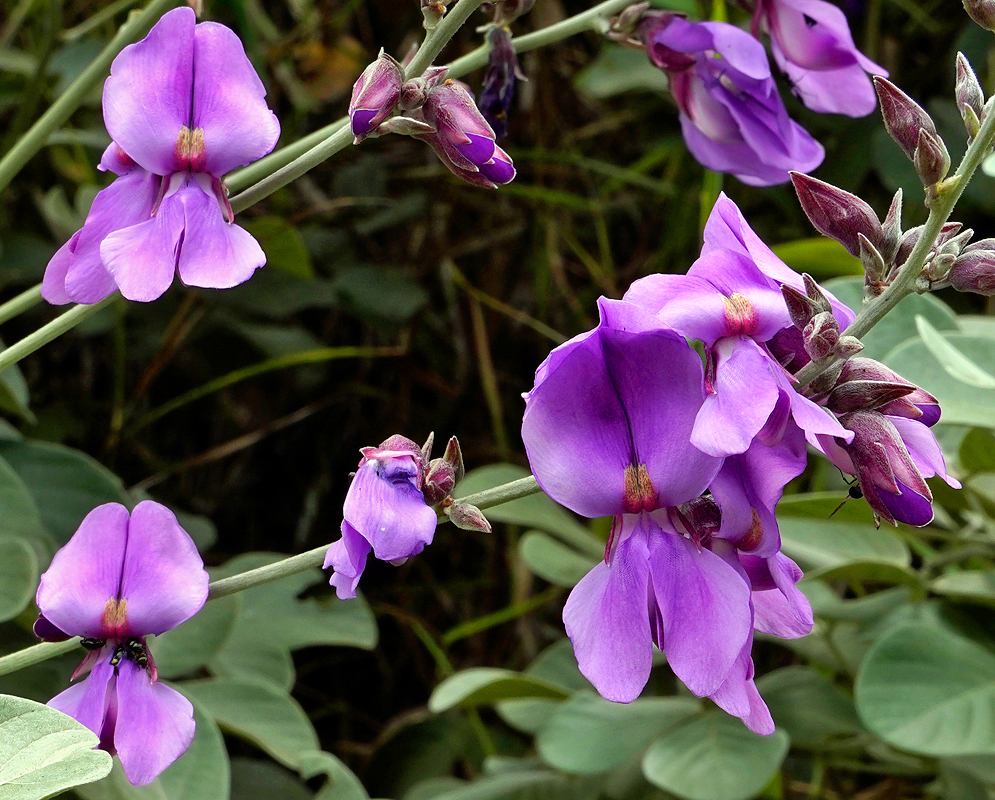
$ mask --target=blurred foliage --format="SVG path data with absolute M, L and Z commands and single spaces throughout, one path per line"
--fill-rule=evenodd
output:
M 865 504 L 852 499 L 831 518 L 847 487 L 829 464 L 814 462 L 781 505 L 784 549 L 809 572 L 803 587 L 816 610 L 817 630 L 799 641 L 759 641 L 754 649 L 760 684 L 780 731 L 764 740 L 682 690 L 661 661 L 644 696 L 627 707 L 601 701 L 577 670 L 558 616 L 567 591 L 602 554 L 606 522 L 582 523 L 541 495 L 492 509 L 490 536 L 441 528 L 434 546 L 398 569 L 375 562 L 362 580 L 367 601 L 337 602 L 316 570 L 218 602 L 153 645 L 162 671 L 197 707 L 198 735 L 190 751 L 145 791 L 131 788 L 119 773 L 76 791 L 84 800 L 391 797 L 412 800 L 844 798 L 991 798 L 995 787 L 995 443 L 995 321 L 976 297 L 912 297 L 867 338 L 867 351 L 938 396 L 945 410 L 939 436 L 964 492 L 937 485 L 938 519 L 927 529 L 875 530 Z M 239 217 L 266 249 L 270 264 L 244 285 L 222 293 L 174 287 L 154 305 L 117 304 L 0 376 L 0 640 L 3 653 L 29 645 L 37 576 L 91 507 L 107 501 L 134 503 L 150 495 L 176 509 L 218 576 L 334 540 L 356 451 L 398 432 L 413 438 L 459 436 L 470 473 L 463 494 L 524 475 L 520 397 L 549 348 L 595 323 L 597 296 L 619 297 L 633 279 L 655 271 L 682 272 L 696 259 L 707 180 L 682 145 L 674 107 L 643 58 L 589 34 L 522 57 L 524 73 L 506 147 L 519 170 L 516 182 L 492 193 L 459 184 L 420 142 L 389 136 L 347 151 Z M 207 0 L 207 15 L 236 29 L 265 82 L 287 144 L 343 115 L 352 82 L 380 47 L 399 57 L 417 40 L 421 17 L 416 0 Z M 50 256 L 79 226 L 105 177 L 94 168 L 107 140 L 96 90 L 0 198 L 0 291 L 4 300 L 39 280 Z M 5 151 L 112 36 L 134 1 L 0 0 L 0 152 Z M 935 116 L 956 160 L 965 144 L 952 99 L 954 52 L 964 50 L 991 92 L 994 47 L 952 0 L 847 2 L 857 42 Z M 818 176 L 864 197 L 883 215 L 895 188 L 906 190 L 906 228 L 925 220 L 914 173 L 876 119 L 819 118 L 789 99 L 789 108 L 827 147 Z M 858 264 L 832 243 L 815 238 L 789 187 L 756 190 L 729 180 L 723 185 L 761 236 L 790 264 L 823 280 L 846 302 L 859 302 Z M 72 654 L 0 679 L 0 691 L 44 701 L 63 688 L 78 660 Z M 995 234 L 995 178 L 977 176 L 955 216 L 983 236 Z M 531 31 L 590 6 L 589 0 L 540 0 L 515 33 Z M 14 342 L 56 314 L 45 306 L 5 323 L 3 337 Z M 480 43 L 469 24 L 444 53 L 453 58 Z

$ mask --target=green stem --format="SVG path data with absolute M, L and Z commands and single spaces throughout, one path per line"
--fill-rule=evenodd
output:
M 551 586 L 544 591 L 525 600 L 510 605 L 500 610 L 456 626 L 442 635 L 442 643 L 447 647 L 460 640 L 501 624 L 511 621 L 531 612 L 558 598 L 564 590 L 558 586 Z
M 422 75 L 427 68 L 431 65 L 458 30 L 465 23 L 472 13 L 480 7 L 484 0 L 459 0 L 456 4 L 427 35 L 423 43 L 405 70 L 405 76 L 409 78 Z
M 65 312 L 58 317 L 4 350 L 0 354 L 0 371 L 4 370 L 99 312 L 113 301 L 117 297 L 116 293 L 93 305 L 78 305 Z
M 1 305 L 0 306 L 0 324 L 10 319 L 17 316 L 38 304 L 42 301 L 41 288 L 41 284 L 37 284 Z
M 124 47 L 147 33 L 165 10 L 176 4 L 176 0 L 153 0 L 144 10 L 129 19 L 119 30 L 115 37 L 22 137 L 17 141 L 0 162 L 0 193 L 4 190 L 20 170 L 45 143 L 49 135 L 67 120 L 84 99 L 105 76 L 113 60 Z
M 15 652 L 0 658 L 0 676 L 8 674 L 72 651 L 79 645 L 79 638 L 75 637 L 64 642 L 43 642 Z
M 209 586 L 209 599 L 214 599 L 232 594 L 292 575 L 322 566 L 329 545 L 324 545 L 301 554 L 289 557 L 280 561 L 226 578 L 213 581 Z
M 928 218 L 921 235 L 912 251 L 896 277 L 880 296 L 865 305 L 844 334 L 861 338 L 902 300 L 915 291 L 927 257 L 934 246 L 943 226 L 947 222 L 970 179 L 988 154 L 995 139 L 995 114 L 989 114 L 978 133 L 966 152 L 955 174 L 941 182 L 937 195 L 930 207 Z M 839 360 L 834 355 L 825 359 L 809 363 L 795 375 L 799 389 L 805 386 Z

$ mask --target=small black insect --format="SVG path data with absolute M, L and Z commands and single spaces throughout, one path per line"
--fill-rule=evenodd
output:
M 106 640 L 97 638 L 87 637 L 83 637 L 80 642 L 83 647 L 89 651 L 98 651 L 106 645 Z
M 125 646 L 123 645 L 117 645 L 110 660 L 111 666 L 115 667 L 115 675 L 117 672 L 117 668 L 126 653 Z
M 141 668 L 148 669 L 149 665 L 148 655 L 144 644 L 139 638 L 133 638 L 126 641 L 124 645 L 126 655 L 128 659 Z
M 806 14 L 803 14 L 803 19 L 806 27 L 811 28 L 818 24 L 817 20 L 811 17 Z
M 847 481 L 848 485 L 847 495 L 828 517 L 831 518 L 844 506 L 849 499 L 860 499 L 864 496 L 856 478 L 851 481 Z

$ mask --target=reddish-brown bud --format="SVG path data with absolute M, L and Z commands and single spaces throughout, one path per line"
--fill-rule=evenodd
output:
M 925 186 L 935 186 L 946 176 L 951 164 L 950 156 L 942 140 L 937 134 L 932 134 L 924 129 L 919 132 L 919 142 L 914 152 L 913 162 L 919 176 Z
M 822 233 L 843 245 L 852 256 L 859 256 L 859 241 L 856 234 L 862 233 L 873 243 L 879 243 L 883 237 L 881 224 L 872 208 L 857 196 L 824 182 L 798 172 L 790 172 L 791 178 L 802 207 L 814 227 Z
M 803 338 L 806 351 L 813 360 L 820 360 L 832 353 L 838 342 L 840 333 L 838 324 L 834 316 L 828 312 L 820 312 L 806 325 L 803 331 Z
M 452 503 L 444 512 L 459 529 L 489 533 L 491 529 L 490 523 L 476 506 L 458 501 Z
M 963 6 L 970 17 L 980 26 L 990 31 L 995 31 L 995 1 L 991 0 L 963 0 Z
M 920 138 L 920 131 L 924 130 L 934 137 L 939 138 L 933 121 L 927 112 L 910 97 L 888 80 L 879 76 L 872 76 L 877 92 L 886 129 L 903 150 L 909 159 L 913 161 Z

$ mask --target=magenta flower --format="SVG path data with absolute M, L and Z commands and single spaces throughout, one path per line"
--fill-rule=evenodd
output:
M 437 521 L 437 514 L 426 502 L 424 493 L 426 466 L 422 450 L 418 445 L 402 436 L 393 436 L 376 448 L 370 447 L 362 449 L 363 457 L 348 491 L 343 508 L 342 537 L 329 547 L 323 567 L 334 569 L 330 581 L 340 599 L 354 598 L 371 549 L 377 559 L 397 563 L 421 552 L 433 539 Z
M 705 226 L 702 254 L 686 275 L 652 275 L 634 282 L 624 298 L 654 313 L 665 324 L 705 345 L 708 365 L 706 379 L 708 394 L 695 423 L 690 442 L 704 451 L 717 456 L 744 453 L 771 418 L 777 404 L 786 403 L 795 422 L 807 432 L 852 439 L 852 433 L 847 431 L 823 408 L 794 390 L 791 376 L 767 346 L 784 329 L 794 331 L 780 285 L 804 290 L 803 278 L 778 259 L 749 226 L 736 205 L 722 193 L 716 203 Z M 853 313 L 839 301 L 827 294 L 841 328 L 853 321 Z
M 119 756 L 128 780 L 135 785 L 148 784 L 186 750 L 194 737 L 193 707 L 185 697 L 160 682 L 145 637 L 170 630 L 198 612 L 207 599 L 209 578 L 194 544 L 170 510 L 150 500 L 138 504 L 130 515 L 124 506 L 114 503 L 100 506 L 88 514 L 70 541 L 58 551 L 40 583 L 36 599 L 40 612 L 34 631 L 45 640 L 62 640 L 78 635 L 89 652 L 74 677 L 89 671 L 89 677 L 53 698 L 49 705 L 75 718 L 100 737 L 100 748 Z
M 887 71 L 864 56 L 854 44 L 845 15 L 839 8 L 823 0 L 758 0 L 754 22 L 754 29 L 762 25 L 770 33 L 772 51 L 775 61 L 791 82 L 794 91 L 806 106 L 817 112 L 842 114 L 857 117 L 871 113 L 876 105 L 876 95 L 868 74 L 887 76 Z
M 806 615 L 793 584 L 798 580 L 778 552 L 777 528 L 764 525 L 786 482 L 805 465 L 801 435 L 783 414 L 783 431 L 769 431 L 779 448 L 761 444 L 734 464 L 704 453 L 689 442 L 706 393 L 700 359 L 681 336 L 632 303 L 600 299 L 600 326 L 556 348 L 536 372 L 535 386 L 527 396 L 522 435 L 533 471 L 542 488 L 556 501 L 586 517 L 614 516 L 605 560 L 594 567 L 573 589 L 564 608 L 564 622 L 582 672 L 607 699 L 626 703 L 636 698 L 649 678 L 654 642 L 664 651 L 674 672 L 696 695 L 710 697 L 757 732 L 772 733 L 773 723 L 755 688 L 749 652 L 754 624 L 750 577 L 740 558 L 747 555 L 768 568 L 765 583 L 753 594 L 779 592 L 784 600 L 770 602 L 780 615 L 771 623 L 765 611 L 764 626 L 797 636 Z M 764 506 L 758 513 L 743 504 Z
M 728 24 L 716 22 L 694 23 L 670 14 L 655 14 L 643 24 L 642 35 L 651 62 L 667 73 L 672 93 L 679 108 L 682 132 L 689 151 L 704 166 L 712 170 L 731 173 L 748 185 L 771 185 L 789 181 L 788 171 L 810 172 L 822 162 L 825 150 L 802 127 L 790 119 L 777 90 L 764 47 L 746 32 Z
M 142 41 L 125 47 L 112 64 L 103 94 L 104 120 L 120 157 L 105 156 L 101 164 L 121 176 L 99 193 L 83 227 L 51 260 L 43 284 L 43 296 L 52 303 L 98 301 L 118 288 L 128 300 L 153 301 L 167 290 L 176 272 L 185 285 L 225 289 L 247 280 L 266 258 L 253 236 L 232 222 L 233 216 L 220 176 L 271 151 L 279 136 L 279 122 L 265 104 L 265 90 L 235 34 L 223 25 L 207 22 L 197 25 L 194 10 L 182 6 L 165 14 Z

